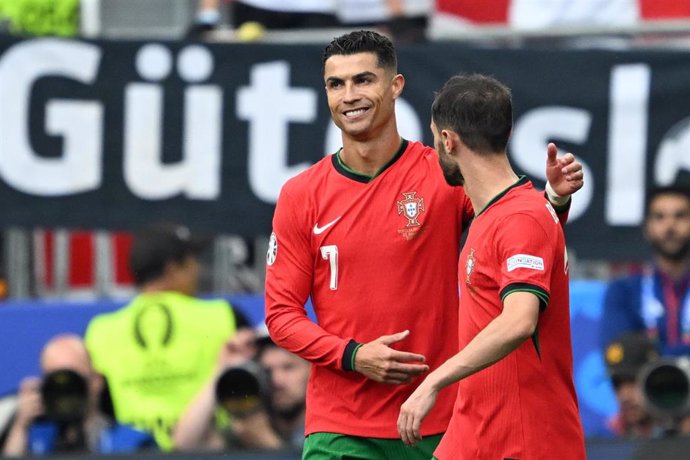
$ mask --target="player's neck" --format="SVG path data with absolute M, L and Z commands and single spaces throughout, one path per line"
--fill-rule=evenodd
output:
M 474 155 L 472 159 L 461 165 L 461 170 L 465 180 L 464 188 L 466 193 L 470 199 L 474 208 L 477 213 L 481 212 L 492 199 L 516 183 L 519 179 L 518 175 L 513 171 L 505 155 L 499 155 L 486 157 Z
M 358 140 L 347 136 L 343 136 L 343 147 L 340 153 L 340 160 L 349 168 L 358 173 L 373 177 L 394 157 L 400 146 L 401 138 L 396 129 L 388 130 L 377 136 L 366 140 Z

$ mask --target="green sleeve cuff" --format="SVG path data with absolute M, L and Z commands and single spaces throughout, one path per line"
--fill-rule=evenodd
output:
M 526 283 L 513 283 L 506 286 L 500 293 L 500 297 L 502 302 L 504 301 L 505 297 L 509 294 L 513 292 L 528 292 L 533 294 L 539 299 L 540 305 L 540 311 L 543 312 L 546 308 L 549 302 L 549 294 L 545 290 L 538 286 Z
M 342 360 L 342 368 L 347 371 L 355 371 L 355 359 L 356 353 L 362 345 L 351 339 L 344 349 Z

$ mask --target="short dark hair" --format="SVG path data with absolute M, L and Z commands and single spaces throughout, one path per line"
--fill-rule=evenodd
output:
M 395 48 L 391 40 L 383 35 L 373 31 L 365 30 L 351 32 L 340 36 L 333 39 L 324 49 L 322 63 L 324 68 L 327 60 L 334 55 L 350 55 L 369 52 L 377 55 L 377 66 L 397 73 L 397 60 Z
M 467 147 L 479 153 L 491 153 L 505 151 L 512 128 L 512 98 L 510 89 L 499 81 L 489 76 L 477 74 L 460 74 L 450 78 L 436 95 L 432 107 L 432 119 L 439 130 L 450 129 L 456 132 Z
M 672 185 L 668 186 L 654 187 L 649 190 L 647 194 L 645 206 L 645 219 L 649 218 L 652 203 L 658 196 L 670 195 L 683 196 L 690 204 L 690 186 Z
M 169 223 L 156 223 L 148 226 L 136 232 L 129 256 L 129 266 L 135 281 L 136 285 L 140 286 L 145 283 L 161 278 L 167 263 L 172 262 L 181 263 L 189 256 L 197 256 L 205 246 L 204 241 L 193 238 L 188 228 L 181 225 Z

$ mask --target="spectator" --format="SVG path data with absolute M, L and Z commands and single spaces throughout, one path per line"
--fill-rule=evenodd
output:
M 118 421 L 152 432 L 161 448 L 168 451 L 172 446 L 171 431 L 183 411 L 214 371 L 218 354 L 224 343 L 233 336 L 243 321 L 225 300 L 200 300 L 193 297 L 196 293 L 200 266 L 199 259 L 200 243 L 192 239 L 187 228 L 175 225 L 156 225 L 147 228 L 135 235 L 130 256 L 130 267 L 140 294 L 128 305 L 114 312 L 98 315 L 89 324 L 86 333 L 86 344 L 92 356 L 95 369 L 106 377 L 111 392 L 115 415 Z
M 233 27 L 238 33 L 238 38 L 243 39 L 244 34 L 243 28 L 247 27 L 273 30 L 290 29 L 300 29 L 334 27 L 338 24 L 335 15 L 335 0 L 235 0 L 230 5 L 230 15 Z M 216 28 L 221 22 L 221 0 L 200 0 L 195 21 L 187 34 L 191 37 L 198 37 Z
M 260 339 L 259 366 L 267 376 L 266 382 L 248 351 L 254 347 L 247 346 L 248 332 L 243 330 L 223 348 L 219 356 L 217 371 L 185 411 L 175 428 L 173 436 L 175 449 L 187 451 L 214 450 L 263 449 L 301 448 L 304 440 L 304 415 L 306 392 L 306 384 L 310 367 L 308 363 L 295 355 L 280 348 L 267 338 Z
M 659 356 L 653 343 L 642 333 L 629 333 L 623 335 L 608 346 L 605 355 L 608 374 L 614 389 L 618 406 L 618 412 L 612 418 L 607 421 L 607 427 L 614 436 L 629 438 L 651 438 L 660 436 L 662 432 L 658 421 L 648 412 L 645 406 L 643 393 L 638 381 L 641 369 L 646 365 L 655 361 Z
M 268 414 L 260 401 L 258 373 L 253 363 L 256 352 L 256 336 L 254 331 L 244 327 L 220 351 L 215 372 L 184 411 L 173 431 L 173 444 L 175 450 L 186 451 L 215 451 L 245 449 L 278 449 L 282 447 L 281 439 L 270 426 Z M 237 394 L 238 398 L 230 398 L 227 404 L 229 411 L 223 411 L 224 405 L 218 403 L 218 393 Z M 253 380 L 254 391 L 241 388 L 242 384 L 237 381 L 240 375 L 244 384 L 247 379 Z M 218 388 L 222 385 L 220 380 L 231 387 L 227 392 Z
M 389 35 L 397 43 L 414 43 L 426 40 L 426 32 L 431 14 L 434 8 L 434 2 L 430 0 L 336 0 L 336 14 L 341 25 L 350 28 L 376 28 Z
M 92 368 L 88 353 L 80 337 L 72 335 L 59 335 L 48 342 L 41 352 L 41 370 L 44 378 L 27 378 L 21 383 L 17 409 L 2 451 L 3 456 L 42 455 L 61 452 L 78 453 L 120 453 L 155 447 L 155 441 L 147 434 L 116 423 L 98 408 L 104 384 L 103 379 Z
M 601 344 L 603 349 L 626 332 L 645 332 L 656 344 L 661 355 L 690 354 L 690 190 L 679 187 L 666 187 L 652 190 L 647 201 L 645 219 L 643 229 L 645 237 L 651 247 L 653 255 L 652 264 L 641 273 L 616 280 L 610 284 L 605 295 L 602 321 Z
M 304 431 L 307 380 L 310 374 L 310 366 L 309 362 L 286 350 L 277 346 L 269 337 L 262 340 L 261 350 L 259 354 L 259 365 L 267 373 L 269 388 L 269 407 L 272 425 L 284 442 L 291 447 L 302 448 L 304 441 Z

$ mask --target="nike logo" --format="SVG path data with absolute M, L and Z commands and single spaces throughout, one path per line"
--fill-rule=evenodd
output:
M 321 227 L 318 226 L 318 223 L 316 223 L 313 229 L 313 234 L 318 235 L 322 233 L 327 229 L 336 223 L 341 217 L 342 216 L 340 216 L 335 219 L 327 224 Z

